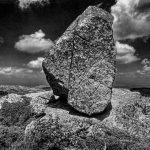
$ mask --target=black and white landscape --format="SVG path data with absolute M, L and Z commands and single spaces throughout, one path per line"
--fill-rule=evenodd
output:
M 150 150 L 150 55 L 150 0 L 47 0 L 1 0 L 0 3 L 0 150 L 104 150 Z

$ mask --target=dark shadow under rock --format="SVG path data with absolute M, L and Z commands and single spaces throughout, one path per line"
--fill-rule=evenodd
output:
M 47 114 L 43 112 L 44 113 L 37 114 L 34 116 L 36 120 L 37 119 L 38 119 L 43 117 Z
M 0 91 L 0 96 L 4 96 L 8 95 L 8 92 L 4 91 Z
M 108 117 L 112 109 L 112 106 L 110 102 L 103 112 L 99 113 L 96 113 L 90 116 L 84 113 L 82 113 L 73 108 L 72 106 L 67 103 L 67 96 L 65 95 L 61 96 L 57 101 L 55 100 L 52 101 L 54 102 L 50 101 L 48 104 L 48 106 L 54 108 L 58 108 L 63 109 L 69 111 L 70 116 L 71 115 L 74 115 L 84 117 L 91 118 L 95 118 L 102 121 L 103 120 Z M 51 98 L 54 99 L 54 97 Z

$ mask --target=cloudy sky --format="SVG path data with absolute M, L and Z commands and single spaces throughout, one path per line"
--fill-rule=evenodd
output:
M 31 86 L 42 85 L 46 85 L 47 83 L 41 67 L 41 63 L 46 52 L 50 49 L 53 44 L 53 41 L 57 39 L 65 30 L 74 19 L 89 5 L 95 5 L 100 2 L 102 3 L 101 7 L 107 10 L 109 10 L 114 17 L 113 29 L 115 42 L 117 51 L 117 74 L 115 82 L 115 86 L 124 87 L 150 87 L 150 0 L 118 0 L 114 3 L 115 0 L 0 0 L 0 84 L 18 84 Z

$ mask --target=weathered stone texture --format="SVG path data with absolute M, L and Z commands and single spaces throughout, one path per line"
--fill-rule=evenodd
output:
M 89 117 L 75 111 L 69 106 L 60 101 L 54 102 L 51 98 L 53 91 L 48 91 L 21 95 L 13 94 L 15 95 L 9 94 L 0 98 L 1 103 L 0 114 L 0 149 L 5 150 L 9 149 L 14 150 L 48 150 L 52 149 L 71 150 L 150 150 L 150 100 L 149 96 L 142 96 L 141 92 L 132 92 L 127 89 L 113 89 L 111 102 L 113 107 L 101 114 L 96 115 Z
M 78 111 L 85 113 L 89 115 L 102 112 L 107 106 L 110 102 L 112 89 L 112 85 L 114 80 L 115 74 L 115 60 L 116 52 L 114 48 L 114 44 L 112 28 L 112 23 L 113 19 L 111 15 L 107 12 L 99 8 L 93 6 L 89 6 L 84 13 L 77 18 L 60 38 L 56 42 L 55 46 L 46 58 L 43 63 L 43 68 L 46 75 L 48 81 L 54 92 L 54 94 L 60 96 L 64 94 L 66 95 L 68 94 L 68 103 L 74 107 Z M 68 93 L 69 89 L 69 95 Z
M 150 138 L 150 98 L 148 97 L 143 96 L 138 92 L 131 92 L 130 90 L 126 89 L 118 89 L 114 88 L 113 91 L 111 102 L 112 102 L 112 109 L 110 114 L 103 122 L 105 125 L 111 127 L 109 128 L 116 127 L 122 131 L 124 131 L 131 134 L 132 135 L 142 138 L 144 141 L 146 137 L 147 138 Z

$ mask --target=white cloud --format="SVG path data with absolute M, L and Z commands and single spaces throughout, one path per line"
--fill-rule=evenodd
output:
M 149 72 L 150 74 L 150 66 L 144 66 L 143 69 L 144 72 Z
M 44 39 L 45 35 L 42 30 L 40 30 L 34 33 L 35 34 L 28 35 L 24 35 L 20 36 L 19 41 L 15 43 L 15 47 L 17 50 L 29 53 L 38 53 L 43 51 L 47 51 L 49 49 L 53 46 L 53 42 L 49 39 L 45 39 L 45 37 Z
M 44 59 L 45 58 L 39 57 L 35 60 L 30 61 L 27 65 L 29 68 L 33 68 L 37 69 L 42 68 L 42 63 Z
M 50 3 L 49 2 L 49 0 L 18 0 L 19 2 L 19 6 L 21 9 L 25 9 L 29 7 L 30 5 L 34 4 L 38 4 L 42 5 Z
M 122 63 L 123 64 L 128 64 L 139 60 L 140 59 L 136 56 L 135 55 L 135 49 L 131 46 L 127 44 L 123 44 L 119 42 L 116 42 L 117 56 L 116 58 L 118 62 Z
M 147 58 L 146 58 L 142 60 L 141 63 L 142 65 L 146 66 L 150 66 L 150 60 Z
M 0 67 L 0 74 L 3 75 L 15 75 L 22 74 L 23 72 L 23 74 L 27 73 L 31 73 L 34 72 L 30 69 L 25 68 L 11 67 Z
M 137 73 L 142 74 L 150 74 L 150 59 L 146 58 L 142 60 L 141 63 L 143 66 L 141 70 L 137 70 Z
M 112 10 L 112 14 L 114 17 L 114 21 L 113 25 L 114 35 L 115 40 L 134 39 L 140 37 L 146 36 L 150 34 L 150 0 L 117 0 L 117 1 L 116 5 L 113 6 L 111 10 Z

